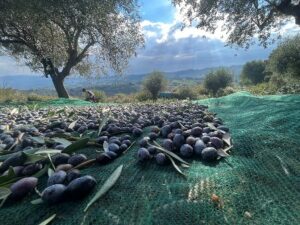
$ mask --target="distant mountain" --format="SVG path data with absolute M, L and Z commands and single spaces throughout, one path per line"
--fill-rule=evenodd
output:
M 119 87 L 131 85 L 136 85 L 142 81 L 148 74 L 134 74 L 119 76 L 105 76 L 98 78 L 71 77 L 70 77 L 65 80 L 65 86 L 69 89 L 75 89 L 85 87 L 104 87 L 109 92 L 109 86 L 114 86 L 116 90 Z M 0 79 L 0 87 L 12 88 L 22 90 L 35 90 L 39 89 L 46 90 L 46 89 L 53 90 L 54 88 L 52 82 L 50 78 L 46 79 L 45 77 L 41 76 L 2 76 Z M 200 82 L 209 71 L 215 70 L 220 67 L 212 67 L 214 68 L 194 69 L 171 72 L 163 72 L 168 80 L 195 80 Z M 235 80 L 239 81 L 239 76 L 242 69 L 242 65 L 235 65 L 233 66 L 225 67 L 233 72 L 235 76 Z M 121 89 L 119 93 L 124 93 Z

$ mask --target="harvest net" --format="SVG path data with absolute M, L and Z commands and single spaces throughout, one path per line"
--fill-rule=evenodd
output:
M 195 103 L 208 105 L 210 111 L 217 113 L 231 130 L 234 146 L 231 156 L 213 165 L 206 165 L 194 158 L 191 162 L 191 167 L 185 170 L 188 179 L 183 178 L 170 166 L 161 167 L 154 163 L 138 164 L 135 157 L 138 146 L 136 146 L 110 164 L 103 166 L 93 166 L 81 172 L 94 176 L 98 182 L 94 192 L 84 199 L 76 202 L 67 202 L 52 206 L 43 204 L 37 205 L 30 204 L 31 200 L 36 199 L 37 195 L 28 196 L 20 202 L 6 204 L 0 211 L 0 223 L 12 225 L 16 224 L 37 224 L 54 214 L 58 215 L 50 224 L 125 224 L 159 224 L 163 225 L 170 224 L 174 225 L 193 224 L 299 224 L 300 218 L 300 95 L 255 97 L 247 93 L 238 93 L 226 97 L 196 101 Z M 94 204 L 85 215 L 83 210 L 94 194 L 119 164 L 124 164 L 123 172 L 112 190 Z M 211 200 L 211 194 L 216 194 L 220 199 L 220 203 L 217 207 Z M 86 149 L 82 151 L 90 158 L 96 154 L 95 149 Z M 39 183 L 38 189 L 43 190 L 47 180 L 46 175 Z

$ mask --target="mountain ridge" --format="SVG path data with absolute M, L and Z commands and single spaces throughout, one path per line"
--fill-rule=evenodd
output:
M 112 85 L 128 83 L 139 83 L 150 73 L 144 73 L 142 74 L 131 74 L 119 76 L 105 76 L 97 78 L 87 78 L 76 76 L 70 77 L 65 80 L 65 87 L 70 88 L 95 86 L 108 85 Z M 26 75 L 15 75 L 10 76 L 0 76 L 0 84 L 4 88 L 11 88 L 21 90 L 25 90 L 48 89 L 53 90 L 54 88 L 52 83 L 50 79 L 46 79 L 44 76 Z M 168 80 L 176 80 L 189 79 L 196 80 L 200 82 L 209 71 L 215 70 L 222 67 L 214 67 L 199 69 L 191 69 L 183 70 L 168 72 L 163 72 Z M 223 67 L 230 70 L 234 73 L 235 79 L 238 79 L 243 65 L 231 65 L 233 66 Z

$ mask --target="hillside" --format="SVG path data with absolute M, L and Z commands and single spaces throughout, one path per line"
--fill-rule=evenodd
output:
M 94 89 L 100 89 L 104 91 L 107 95 L 112 95 L 118 93 L 122 93 L 129 94 L 135 92 L 139 90 L 141 81 L 149 74 L 147 73 L 143 74 L 131 74 L 120 76 L 105 76 L 98 78 L 70 77 L 65 80 L 65 85 L 69 90 L 71 95 L 76 96 L 80 91 L 82 87 Z M 0 77 L 0 83 L 3 87 L 16 89 L 21 90 L 29 91 L 33 91 L 38 93 L 55 94 L 53 85 L 49 77 L 47 80 L 44 76 L 33 76 L 29 75 L 25 76 L 18 75 L 20 76 L 6 76 Z M 209 71 L 214 70 L 220 67 L 212 67 L 214 68 L 194 69 L 184 70 L 172 72 L 164 72 L 165 76 L 170 82 L 170 84 L 175 83 L 187 83 L 191 81 L 196 82 L 200 82 Z M 239 77 L 242 67 L 242 65 L 228 66 L 227 68 L 233 72 L 235 76 L 235 80 L 238 81 Z

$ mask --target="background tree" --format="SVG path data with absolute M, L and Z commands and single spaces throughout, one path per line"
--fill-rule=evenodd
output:
M 144 80 L 143 85 L 144 90 L 150 93 L 151 97 L 153 100 L 157 100 L 159 93 L 165 89 L 167 85 L 167 81 L 162 73 L 158 71 L 154 71 Z
M 196 23 L 196 27 L 213 33 L 216 31 L 219 22 L 223 24 L 222 29 L 229 35 L 227 40 L 229 44 L 236 44 L 243 47 L 248 47 L 252 42 L 252 36 L 257 35 L 260 43 L 265 47 L 275 40 L 270 34 L 276 29 L 279 30 L 284 24 L 286 18 L 294 16 L 296 24 L 300 25 L 300 2 L 296 0 L 233 0 L 172 0 L 174 4 L 183 7 L 183 11 L 188 24 Z
M 268 69 L 274 74 L 276 74 L 282 76 L 290 76 L 296 78 L 300 78 L 300 35 L 296 35 L 296 36 L 289 38 L 285 39 L 284 41 L 280 43 L 278 47 L 270 54 L 268 62 Z
M 176 94 L 178 99 L 183 99 L 181 100 L 188 99 L 193 100 L 197 98 L 197 94 L 195 90 L 197 88 L 194 86 L 183 86 L 179 87 L 176 91 Z
M 22 61 L 34 71 L 42 71 L 46 77 L 50 76 L 59 97 L 69 97 L 63 83 L 65 78 L 71 74 L 87 75 L 93 72 L 97 74 L 104 73 L 112 69 L 120 74 L 127 65 L 129 58 L 136 54 L 136 48 L 143 43 L 143 37 L 140 31 L 139 23 L 140 19 L 137 13 L 137 6 L 135 0 L 113 0 L 109 1 L 93 0 L 69 0 L 65 1 L 57 0 L 2 0 L 0 3 L 0 50 L 6 54 Z
M 246 63 L 243 67 L 241 74 L 241 83 L 246 85 L 249 84 L 253 84 L 255 85 L 264 81 L 266 74 L 267 74 L 266 69 L 266 62 L 262 61 L 263 60 L 259 60 L 257 61 L 251 61 Z
M 233 75 L 230 71 L 223 68 L 222 68 L 214 71 L 212 71 L 205 76 L 204 82 L 204 86 L 209 92 L 215 96 L 219 90 L 225 88 L 233 83 Z

